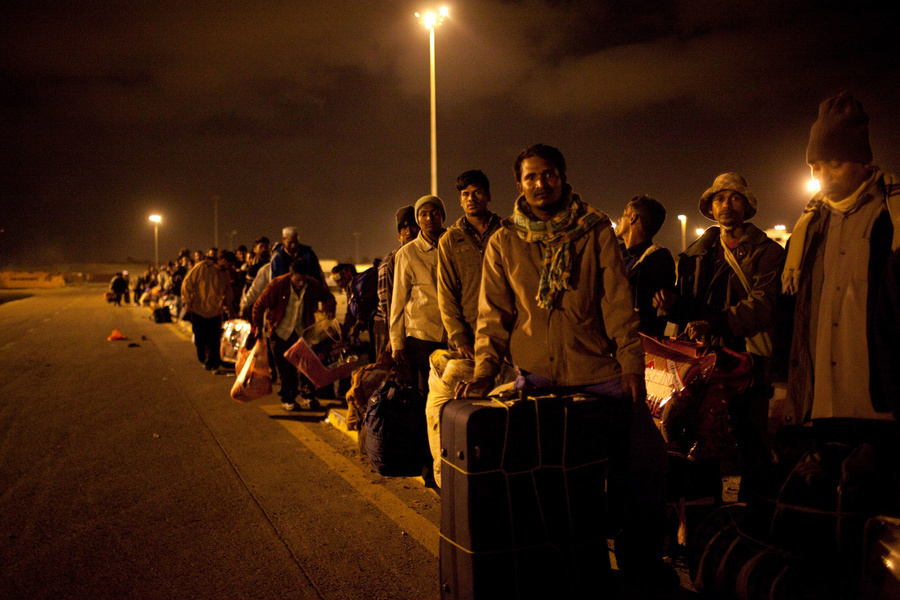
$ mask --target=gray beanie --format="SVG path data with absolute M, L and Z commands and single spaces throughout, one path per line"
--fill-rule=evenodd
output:
M 446 213 L 444 203 L 439 197 L 431 195 L 427 195 L 417 199 L 415 206 L 415 215 L 417 225 L 418 223 L 418 214 L 421 207 L 426 204 L 430 203 L 436 205 L 440 210 L 442 214 L 442 220 L 446 222 Z
M 868 165 L 872 163 L 872 153 L 870 145 L 868 128 L 869 118 L 863 110 L 862 105 L 847 92 L 842 93 L 820 103 L 818 119 L 811 128 L 807 154 L 807 162 L 812 163 L 816 161 L 832 161 L 850 162 Z
M 410 226 L 416 223 L 414 207 L 410 205 L 407 205 L 400 209 L 396 213 L 396 219 L 398 232 L 405 226 Z

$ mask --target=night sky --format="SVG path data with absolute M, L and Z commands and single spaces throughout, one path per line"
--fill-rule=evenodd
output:
M 429 93 L 429 38 L 413 14 L 427 5 L 404 1 L 356 2 L 254 1 L 182 2 L 130 0 L 4 1 L 0 6 L 0 230 L 0 265 L 153 259 L 153 228 L 147 216 L 161 213 L 160 258 L 172 258 L 180 247 L 205 248 L 214 244 L 213 196 L 219 196 L 219 246 L 250 242 L 260 234 L 279 239 L 282 226 L 296 225 L 321 258 L 354 259 L 357 238 L 361 260 L 383 255 L 396 245 L 394 212 L 430 190 Z M 516 195 L 512 164 L 519 150 L 537 141 L 555 145 L 567 156 L 569 181 L 585 200 L 617 219 L 630 196 L 647 192 L 665 203 L 670 215 L 657 240 L 680 249 L 679 212 L 688 215 L 688 233 L 710 224 L 697 212 L 697 199 L 721 171 L 743 173 L 760 202 L 757 226 L 793 225 L 809 196 L 805 149 L 819 102 L 845 89 L 855 94 L 868 113 L 875 164 L 900 175 L 900 38 L 896 26 L 897 1 L 708 0 L 510 1 L 450 2 L 450 18 L 436 31 L 439 194 L 448 206 L 448 222 L 461 216 L 454 178 L 465 169 L 482 168 L 492 180 L 492 210 L 508 216 Z

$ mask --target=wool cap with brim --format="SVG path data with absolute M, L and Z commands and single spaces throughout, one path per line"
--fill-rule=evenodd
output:
M 415 205 L 415 218 L 418 225 L 418 214 L 421 207 L 426 204 L 430 203 L 436 205 L 441 211 L 443 220 L 446 221 L 446 210 L 443 202 L 439 197 L 432 195 L 426 195 L 418 199 Z
M 841 93 L 820 103 L 818 119 L 811 128 L 807 154 L 807 162 L 826 161 L 852 162 L 867 165 L 871 164 L 873 156 L 869 142 L 868 124 L 869 120 L 860 103 L 848 92 Z
M 396 212 L 396 218 L 398 233 L 401 231 L 404 226 L 410 226 L 416 224 L 415 213 L 414 207 L 411 205 L 403 207 Z
M 744 217 L 745 221 L 750 220 L 758 211 L 758 202 L 755 196 L 747 186 L 746 180 L 740 174 L 731 172 L 719 175 L 715 180 L 712 186 L 702 194 L 699 204 L 699 209 L 702 215 L 711 220 L 715 221 L 710 209 L 713 196 L 717 193 L 724 190 L 729 190 L 737 192 L 747 199 L 747 208 Z

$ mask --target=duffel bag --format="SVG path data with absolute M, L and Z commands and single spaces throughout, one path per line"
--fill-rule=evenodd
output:
M 427 444 L 426 428 L 424 408 L 425 402 L 423 395 L 416 387 L 403 386 L 392 380 L 387 380 L 368 401 L 365 419 L 366 434 L 365 449 L 371 463 L 378 473 L 385 476 L 417 476 L 422 474 L 423 467 L 430 459 Z

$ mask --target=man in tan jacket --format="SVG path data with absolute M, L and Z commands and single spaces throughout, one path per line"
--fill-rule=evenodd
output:
M 182 299 L 185 310 L 190 316 L 198 359 L 209 371 L 216 371 L 221 367 L 220 344 L 223 314 L 232 304 L 232 290 L 230 278 L 230 272 L 236 261 L 235 255 L 230 251 L 220 250 L 215 258 L 207 257 L 192 268 L 182 283 Z
M 615 501 L 611 484 L 611 503 L 617 507 L 620 529 L 616 542 L 616 556 L 621 570 L 635 581 L 667 589 L 678 586 L 677 574 L 662 559 L 666 464 L 664 442 L 653 424 L 646 405 L 643 348 L 638 332 L 638 319 L 618 243 L 609 217 L 581 200 L 566 180 L 566 164 L 560 150 L 540 143 L 521 152 L 514 165 L 519 195 L 512 215 L 488 241 L 484 259 L 475 344 L 475 376 L 472 382 L 460 387 L 460 395 L 482 397 L 491 389 L 504 361 L 510 361 L 520 373 L 515 387 L 575 386 L 594 394 L 622 399 L 613 429 L 623 436 L 613 442 L 617 485 Z

